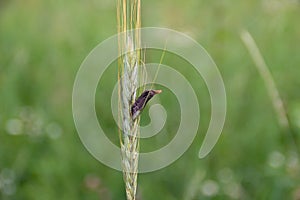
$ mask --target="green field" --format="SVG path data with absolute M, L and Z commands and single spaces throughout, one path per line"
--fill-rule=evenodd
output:
M 227 116 L 223 132 L 217 144 L 211 153 L 203 159 L 198 159 L 198 151 L 208 127 L 211 111 L 208 91 L 202 79 L 189 68 L 189 64 L 168 52 L 162 63 L 176 68 L 188 79 L 195 90 L 201 111 L 200 127 L 194 142 L 185 154 L 171 165 L 158 171 L 139 175 L 138 184 L 138 199 L 143 200 L 161 199 L 166 200 L 226 199 L 300 199 L 300 73 L 300 2 L 296 0 L 213 1 L 188 0 L 142 1 L 142 27 L 164 27 L 183 32 L 192 37 L 206 49 L 216 63 L 224 80 L 227 94 Z M 116 2 L 108 0 L 73 1 L 27 0 L 0 0 L 0 200 L 49 200 L 92 199 L 112 200 L 126 199 L 122 173 L 109 168 L 97 161 L 82 145 L 74 125 L 72 113 L 72 90 L 77 71 L 88 53 L 103 40 L 117 33 Z M 283 128 L 280 124 L 263 78 L 258 71 L 254 62 L 240 36 L 241 30 L 247 30 L 255 40 L 276 84 L 288 116 L 289 124 L 287 128 Z M 117 79 L 117 66 L 114 62 L 105 72 L 105 76 L 100 81 L 96 96 L 96 108 L 100 123 L 113 143 L 118 144 L 118 131 L 110 109 L 110 95 Z M 168 113 L 168 120 L 161 133 L 150 139 L 141 140 L 141 152 L 152 151 L 167 144 L 175 135 L 180 119 L 180 112 L 174 96 L 166 87 L 164 92 L 158 98 Z M 151 50 L 146 52 L 146 62 L 159 62 L 162 52 Z M 148 106 L 142 116 L 142 124 L 149 123 Z

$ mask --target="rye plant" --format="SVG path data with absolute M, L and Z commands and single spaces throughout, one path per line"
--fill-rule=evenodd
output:
M 139 117 L 132 118 L 131 108 L 135 101 L 137 94 L 139 75 L 139 69 L 141 65 L 141 54 L 140 50 L 141 42 L 140 34 L 141 22 L 141 7 L 140 0 L 117 0 L 117 7 L 118 30 L 119 36 L 119 52 L 118 69 L 119 91 L 119 121 L 122 125 L 122 129 L 119 133 L 121 150 L 123 174 L 125 185 L 127 200 L 135 200 L 136 198 L 138 168 L 139 146 Z

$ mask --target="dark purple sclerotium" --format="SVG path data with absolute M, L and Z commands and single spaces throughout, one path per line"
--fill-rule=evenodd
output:
M 137 118 L 137 117 L 145 107 L 147 103 L 153 96 L 162 92 L 161 90 L 146 90 L 138 97 L 132 106 L 131 109 L 132 118 L 133 120 Z

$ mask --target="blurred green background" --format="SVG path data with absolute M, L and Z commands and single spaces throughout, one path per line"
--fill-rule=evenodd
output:
M 167 200 L 218 199 L 300 199 L 300 165 L 298 149 L 300 141 L 300 77 L 300 1 L 294 0 L 216 1 L 186 0 L 142 1 L 142 18 L 143 26 L 168 27 L 188 34 L 204 46 L 217 64 L 225 82 L 228 103 L 226 123 L 221 138 L 209 156 L 201 160 L 197 156 L 202 141 L 210 119 L 210 102 L 208 93 L 202 79 L 187 67 L 188 64 L 171 54 L 166 55 L 163 63 L 176 68 L 189 79 L 199 98 L 201 113 L 200 129 L 196 138 L 192 145 L 182 157 L 170 166 L 155 172 L 139 175 L 138 198 L 142 200 L 163 199 Z M 117 32 L 116 13 L 116 2 L 111 0 L 65 1 L 37 0 L 0 0 L 0 7 L 0 199 L 7 200 L 99 199 L 108 200 L 125 199 L 125 194 L 122 174 L 103 165 L 91 156 L 81 143 L 74 126 L 71 107 L 72 85 L 81 63 L 91 50 L 99 43 Z M 239 35 L 242 29 L 248 30 L 256 41 L 273 76 L 286 108 L 290 121 L 290 129 L 284 132 L 279 125 L 264 83 Z M 111 140 L 118 144 L 117 129 L 110 112 L 110 94 L 117 78 L 117 66 L 112 64 L 100 82 L 96 98 L 99 120 Z M 180 115 L 177 102 L 167 89 L 160 96 L 160 101 L 168 113 L 168 121 L 163 131 L 152 139 L 141 141 L 141 151 L 153 150 L 167 143 L 174 135 Z M 162 53 L 149 50 L 146 55 L 146 62 L 159 62 Z M 142 123 L 147 123 L 149 118 L 145 109 Z

